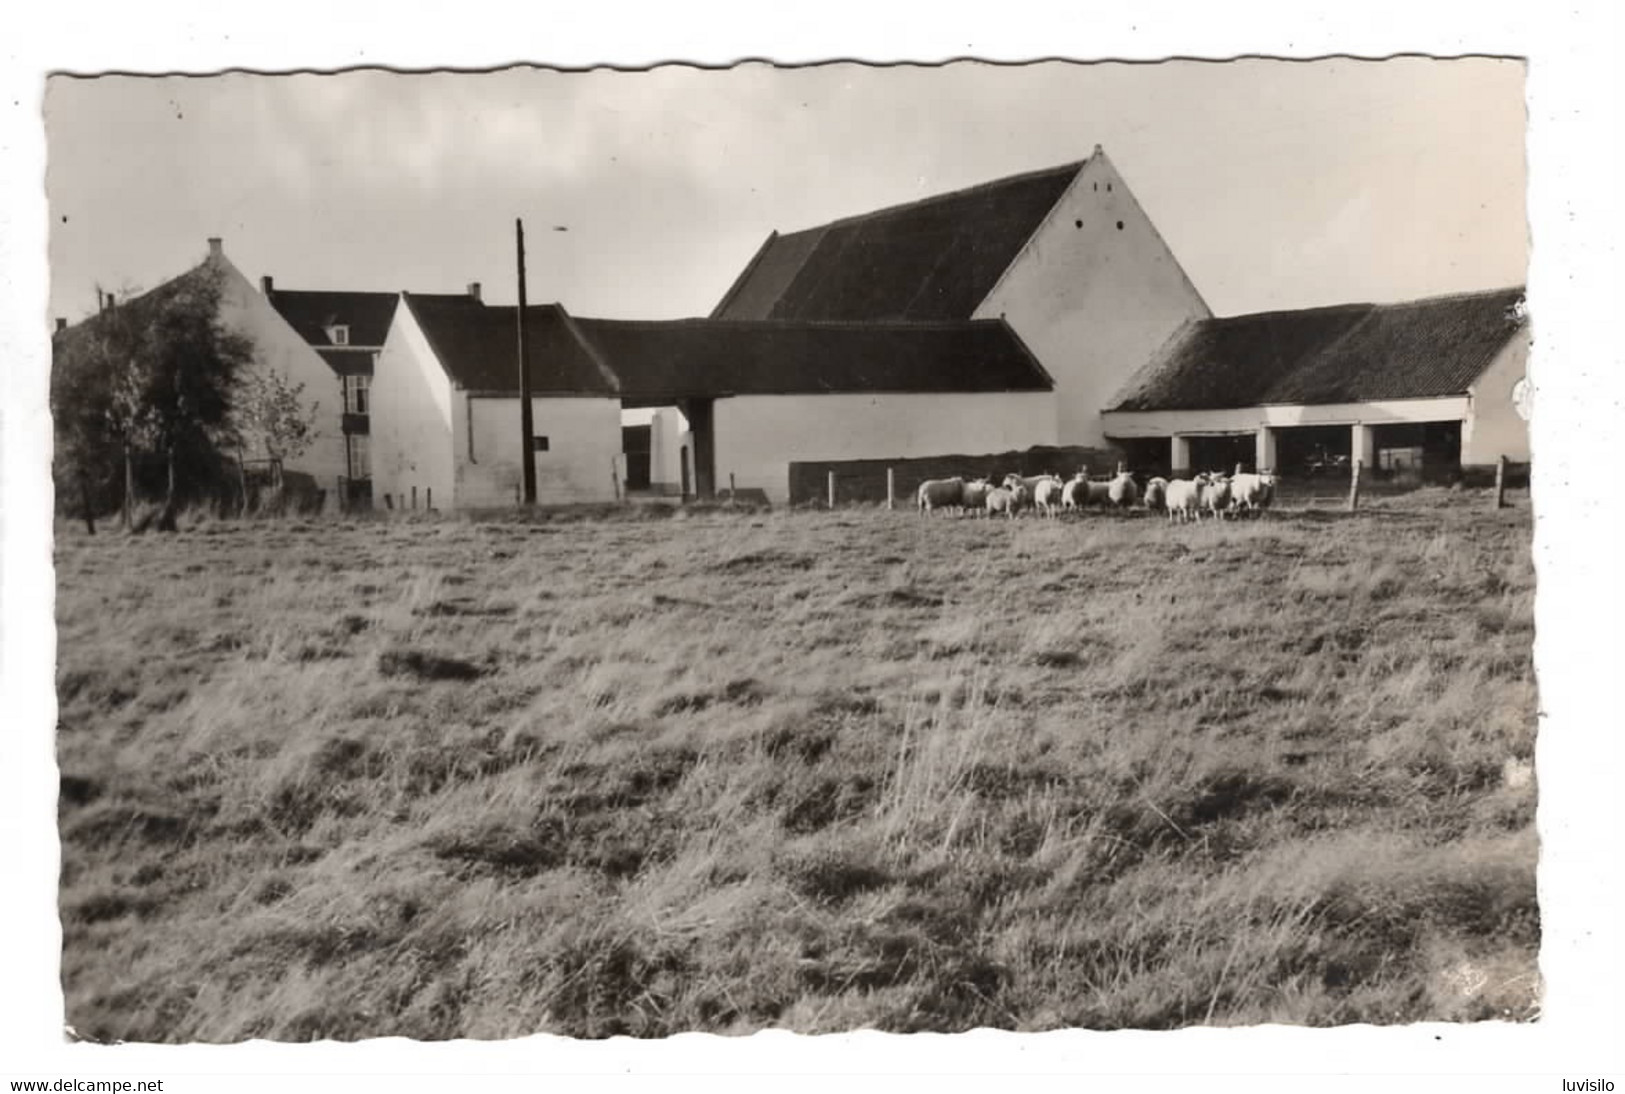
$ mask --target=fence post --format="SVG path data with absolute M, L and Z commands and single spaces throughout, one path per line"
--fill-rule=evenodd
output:
M 836 502 L 836 473 L 832 470 L 827 473 L 827 499 L 829 509 L 834 510 Z
M 411 508 L 414 512 L 417 508 L 417 486 L 413 485 L 411 488 Z
M 729 497 L 730 503 L 734 501 L 736 497 L 735 472 L 729 472 Z
M 432 487 L 426 487 L 425 500 L 425 510 L 427 511 L 432 510 Z
M 1363 461 L 1355 458 L 1352 463 L 1350 489 L 1348 498 L 1347 507 L 1350 512 L 1355 511 L 1358 505 Z
M 894 510 L 895 506 L 895 474 L 893 468 L 888 467 L 886 473 L 886 484 L 887 510 Z
M 1505 498 L 1505 481 L 1508 462 L 1507 458 L 1503 455 L 1498 458 L 1495 481 L 1494 502 L 1495 508 L 1498 510 L 1506 507 Z

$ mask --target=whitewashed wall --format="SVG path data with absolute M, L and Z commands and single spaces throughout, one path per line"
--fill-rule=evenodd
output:
M 1055 396 L 1050 392 L 968 394 L 866 394 L 743 396 L 716 400 L 714 413 L 716 476 L 719 489 L 725 489 L 731 472 L 739 489 L 762 489 L 776 505 L 788 502 L 788 464 L 793 461 L 898 458 L 959 454 L 978 455 L 1055 444 Z
M 539 504 L 551 504 L 614 501 L 622 457 L 621 411 L 619 399 L 592 397 L 539 397 L 532 400 L 533 432 L 549 439 L 549 451 L 534 453 Z M 522 465 L 520 461 L 520 400 L 515 397 L 493 397 L 457 392 L 453 428 L 455 436 L 455 489 L 448 503 L 459 508 L 513 506 L 522 492 Z
M 1471 413 L 1463 428 L 1462 443 L 1462 461 L 1464 465 L 1494 465 L 1502 455 L 1515 462 L 1525 462 L 1531 459 L 1529 425 L 1517 414 L 1513 400 L 1513 388 L 1527 373 L 1530 343 L 1527 335 L 1521 335 L 1506 346 L 1471 388 Z
M 220 316 L 222 324 L 253 341 L 258 366 L 274 371 L 291 384 L 304 384 L 302 402 L 314 415 L 313 441 L 305 452 L 284 464 L 284 469 L 313 476 L 318 487 L 328 491 L 330 504 L 337 504 L 339 479 L 348 471 L 342 424 L 343 403 L 341 381 L 306 341 L 281 316 L 224 254 L 211 259 L 221 274 Z M 265 457 L 265 452 L 248 452 L 249 459 Z
M 400 302 L 376 365 L 370 393 L 371 458 L 374 508 L 383 510 L 387 494 L 396 508 L 409 507 L 413 487 L 417 488 L 419 507 L 425 506 L 432 490 L 437 508 L 448 508 L 453 503 L 452 412 L 454 391 L 448 378 L 408 308 Z
M 1100 413 L 1119 389 L 1183 323 L 1212 314 L 1179 264 L 1103 152 L 1091 158 L 974 316 L 980 318 L 1004 317 L 1057 382 L 1057 439 L 1061 444 L 1098 445 L 1105 440 Z

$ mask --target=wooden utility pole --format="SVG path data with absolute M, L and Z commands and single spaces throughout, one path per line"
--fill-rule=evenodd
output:
M 1347 507 L 1350 512 L 1355 511 L 1358 505 L 1363 461 L 1356 459 L 1352 461 L 1350 486 Z
M 832 511 L 835 508 L 836 500 L 836 473 L 832 470 L 827 473 L 827 484 L 828 506 Z
M 1505 484 L 1508 461 L 1506 457 L 1503 455 L 1498 458 L 1495 481 L 1494 500 L 1495 509 L 1499 510 L 1506 507 L 1505 496 Z
M 522 443 L 521 460 L 523 491 L 522 500 L 524 505 L 530 506 L 536 503 L 536 479 L 534 461 L 534 430 L 531 385 L 526 334 L 527 305 L 524 238 L 522 220 L 516 218 L 516 241 L 518 298 L 517 321 L 517 342 Z
M 887 509 L 892 511 L 895 507 L 895 477 L 894 468 L 888 467 L 886 473 L 886 485 Z

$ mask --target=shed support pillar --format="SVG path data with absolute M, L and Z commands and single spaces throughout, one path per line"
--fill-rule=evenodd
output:
M 1260 427 L 1256 435 L 1254 472 L 1276 471 L 1277 455 L 1277 440 L 1276 431 L 1269 427 Z
M 1184 477 L 1190 473 L 1191 458 L 1189 437 L 1176 434 L 1171 437 L 1170 469 L 1173 477 Z
M 1350 461 L 1360 461 L 1367 469 L 1375 467 L 1376 459 L 1374 428 L 1368 425 L 1356 423 L 1351 428 Z

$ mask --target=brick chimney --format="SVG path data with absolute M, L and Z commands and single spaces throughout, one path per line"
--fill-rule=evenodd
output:
M 207 241 L 208 245 L 210 258 L 219 258 L 223 257 L 223 242 L 221 237 L 209 237 Z
M 262 275 L 261 280 L 261 289 L 262 295 L 268 298 L 271 296 L 274 290 L 274 283 L 272 275 Z
M 467 290 L 467 295 L 475 301 L 482 301 L 481 290 L 481 283 L 476 281 L 468 283 Z

